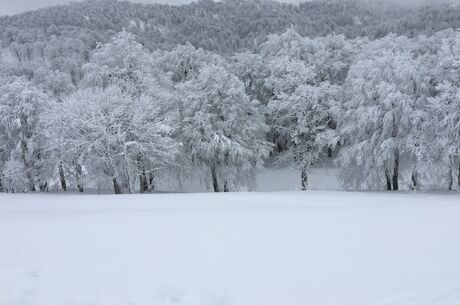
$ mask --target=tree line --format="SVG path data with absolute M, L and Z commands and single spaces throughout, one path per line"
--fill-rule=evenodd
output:
M 47 191 L 52 184 L 64 189 L 77 189 L 81 192 L 93 184 L 111 187 L 116 194 L 154 191 L 159 178 L 179 181 L 184 177 L 196 177 L 216 192 L 254 189 L 255 176 L 268 158 L 275 160 L 275 165 L 297 167 L 302 190 L 308 188 L 310 170 L 327 158 L 333 158 L 340 170 L 344 187 L 351 190 L 460 189 L 460 32 L 452 29 L 437 32 L 430 36 L 420 35 L 413 37 L 392 34 L 376 39 L 365 37 L 348 38 L 343 34 L 314 37 L 302 36 L 293 26 L 282 33 L 269 35 L 255 50 L 223 55 L 185 43 L 168 50 L 147 48 L 139 37 L 125 29 L 105 42 L 97 44 L 97 35 L 88 40 L 95 45 L 94 50 L 83 46 L 79 39 L 66 39 L 57 32 L 40 45 L 13 42 L 2 46 L 0 68 L 0 191 L 12 192 Z
M 57 43 L 62 48 L 72 43 L 73 47 L 68 51 L 85 53 L 87 49 L 93 50 L 96 42 L 108 42 L 111 37 L 125 28 L 137 36 L 139 42 L 151 50 L 161 49 L 170 50 L 177 45 L 189 42 L 196 47 L 227 55 L 244 50 L 255 51 L 266 39 L 269 34 L 280 34 L 292 25 L 301 36 L 318 37 L 334 33 L 343 34 L 348 38 L 365 37 L 372 39 L 380 38 L 392 33 L 409 37 L 414 37 L 421 34 L 430 36 L 443 29 L 460 27 L 460 7 L 442 3 L 423 6 L 404 6 L 395 1 L 339 0 L 317 0 L 296 4 L 292 4 L 269 0 L 225 0 L 221 1 L 201 0 L 185 5 L 177 6 L 157 4 L 141 4 L 124 1 L 108 0 L 87 0 L 69 4 L 27 12 L 13 16 L 0 17 L 0 31 L 4 45 L 17 44 L 14 48 L 30 48 L 32 44 L 39 49 L 53 48 Z M 63 38 L 48 45 L 48 40 L 54 36 Z M 22 50 L 25 58 L 28 50 Z
M 411 39 L 403 36 L 390 35 L 376 40 L 361 38 L 349 40 L 342 35 L 314 38 L 302 37 L 293 28 L 280 35 L 271 35 L 256 53 L 243 52 L 228 58 L 185 44 L 168 51 L 150 51 L 137 42 L 134 35 L 125 31 L 118 34 L 108 43 L 100 45 L 82 68 L 82 77 L 77 87 L 63 94 L 72 83 L 70 75 L 57 80 L 42 81 L 39 70 L 36 78 L 4 74 L 0 85 L 1 186 L 4 191 L 14 192 L 47 190 L 50 182 L 59 181 L 62 190 L 73 184 L 82 192 L 88 179 L 112 184 L 115 193 L 154 190 L 155 172 L 198 175 L 216 191 L 251 189 L 255 175 L 269 156 L 275 158 L 279 164 L 295 166 L 301 170 L 302 189 L 307 189 L 310 168 L 333 151 L 338 152 L 336 163 L 341 167 L 345 187 L 352 189 L 378 189 L 399 190 L 402 183 L 409 188 L 454 188 L 454 180 L 459 184 L 460 108 L 460 32 L 451 30 L 439 32 L 430 37 L 420 36 Z

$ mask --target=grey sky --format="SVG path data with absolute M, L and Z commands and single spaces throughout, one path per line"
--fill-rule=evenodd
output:
M 5 15 L 10 15 L 26 11 L 49 6 L 68 3 L 75 1 L 69 0 L 0 0 L 0 16 Z M 188 3 L 194 0 L 128 0 L 133 2 L 154 3 L 182 4 Z M 425 2 L 430 1 L 439 2 L 444 0 L 400 0 L 403 2 L 408 2 L 421 1 Z M 301 2 L 307 0 L 282 0 L 280 1 L 295 3 Z M 459 2 L 460 0 L 453 0 Z

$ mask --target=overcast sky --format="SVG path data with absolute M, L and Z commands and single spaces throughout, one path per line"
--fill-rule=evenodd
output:
M 75 2 L 71 0 L 0 0 L 0 15 L 11 15 L 22 12 L 39 8 L 44 7 L 72 2 Z M 182 4 L 188 3 L 194 0 L 129 0 L 133 2 L 154 3 Z M 404 2 L 425 1 L 423 2 L 430 1 L 439 2 L 444 0 L 400 0 L 404 3 Z M 302 2 L 306 0 L 282 0 L 280 1 L 295 3 Z M 453 0 L 459 2 L 460 0 Z

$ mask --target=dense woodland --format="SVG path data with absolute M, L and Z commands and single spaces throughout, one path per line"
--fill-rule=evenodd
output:
M 403 7 L 355 1 L 316 1 L 296 5 L 258 0 L 201 1 L 183 6 L 149 5 L 103 0 L 77 3 L 0 18 L 0 192 L 48 191 L 53 184 L 64 190 L 84 190 L 92 186 L 111 187 L 116 194 L 154 191 L 157 179 L 199 178 L 214 191 L 253 190 L 256 174 L 268 159 L 275 166 L 289 166 L 299 169 L 302 188 L 307 190 L 310 169 L 331 158 L 340 169 L 344 187 L 351 190 L 460 189 L 460 30 L 460 7 L 448 4 L 419 7 Z

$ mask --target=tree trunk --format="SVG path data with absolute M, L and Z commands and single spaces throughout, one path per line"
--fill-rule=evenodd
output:
M 457 181 L 459 188 L 460 191 L 460 165 L 459 163 L 459 167 L 457 175 L 458 181 Z
M 61 162 L 59 165 L 59 174 L 61 186 L 64 192 L 65 191 L 67 190 L 67 185 L 66 183 L 63 167 Z
M 27 176 L 29 184 L 29 191 L 34 192 L 36 191 L 35 183 L 32 178 L 31 173 L 29 162 L 28 162 L 26 157 L 28 149 L 27 144 L 25 141 L 21 141 L 21 157 L 24 165 L 26 169 Z
M 126 175 L 126 178 L 121 180 L 122 181 L 121 184 L 122 190 L 127 190 L 128 194 L 132 194 L 133 192 L 132 188 L 131 187 L 131 182 L 129 174 L 127 170 L 125 171 Z
M 84 188 L 83 184 L 82 177 L 83 174 L 82 169 L 80 164 L 77 164 L 75 168 L 76 177 L 77 183 L 77 187 L 79 192 L 82 193 L 84 192 Z
M 224 192 L 229 192 L 228 184 L 226 180 L 224 183 Z
M 398 182 L 399 176 L 399 148 L 395 148 L 394 153 L 394 162 L 392 178 L 392 190 L 395 191 L 399 190 L 399 180 Z M 395 115 L 393 113 L 392 121 L 393 119 L 393 125 L 392 138 L 393 136 L 395 142 L 398 135 L 398 128 Z M 392 102 L 392 107 L 394 107 L 393 103 Z
M 412 173 L 411 180 L 411 189 L 413 190 L 417 190 L 418 188 L 418 180 L 417 182 L 418 177 L 416 176 L 418 176 L 416 171 L 415 169 Z
M 398 181 L 399 177 L 399 151 L 397 148 L 395 151 L 395 158 L 393 172 L 393 191 L 395 191 L 399 190 L 399 185 Z
M 328 158 L 332 158 L 332 149 L 329 145 L 328 150 Z
M 452 187 L 454 186 L 454 171 L 452 161 L 451 161 L 449 165 L 449 176 L 447 182 L 447 189 L 450 191 L 452 191 Z
M 307 170 L 304 166 L 301 171 L 301 179 L 302 191 L 306 191 L 308 186 L 308 175 Z
M 122 190 L 116 178 L 113 178 L 113 182 L 114 192 L 116 194 L 122 194 Z
M 213 184 L 214 192 L 220 192 L 218 182 L 216 171 L 215 167 L 212 167 L 211 170 L 212 180 Z
M 147 192 L 148 190 L 148 183 L 145 171 L 144 170 L 140 176 L 140 193 L 142 194 Z
M 150 171 L 149 175 L 148 186 L 148 190 L 151 192 L 155 190 L 155 174 L 153 170 L 151 171 Z
M 48 182 L 44 182 L 46 183 L 39 183 L 39 187 L 41 192 L 48 192 Z
M 392 184 L 390 174 L 388 169 L 386 167 L 385 169 L 385 176 L 387 188 L 388 191 L 391 191 L 392 189 Z
M 139 177 L 139 193 L 141 194 L 145 193 L 145 178 L 144 174 L 140 174 Z

